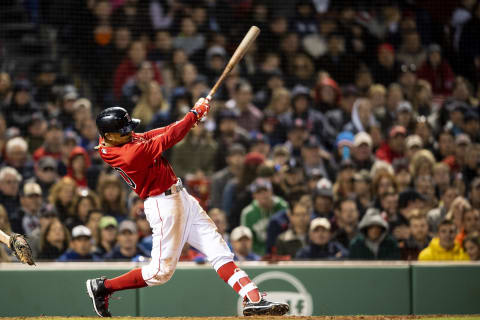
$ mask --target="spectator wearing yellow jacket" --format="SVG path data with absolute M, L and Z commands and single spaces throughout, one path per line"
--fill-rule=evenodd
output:
M 450 220 L 443 220 L 438 227 L 438 237 L 433 238 L 428 247 L 421 251 L 418 258 L 419 261 L 434 261 L 469 260 L 469 256 L 464 251 L 460 244 L 456 243 L 455 239 L 457 231 L 455 224 Z

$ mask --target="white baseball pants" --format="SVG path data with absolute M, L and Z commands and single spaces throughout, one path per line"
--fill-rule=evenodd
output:
M 222 237 L 217 231 L 215 224 L 199 204 L 197 200 L 183 189 L 166 197 L 164 194 L 147 198 L 144 203 L 146 217 L 153 230 L 152 260 L 149 265 L 142 267 L 142 276 L 148 286 L 160 285 L 168 281 L 172 276 L 174 272 L 183 247 L 187 242 L 205 255 L 216 271 L 224 264 L 233 261 L 233 254 Z

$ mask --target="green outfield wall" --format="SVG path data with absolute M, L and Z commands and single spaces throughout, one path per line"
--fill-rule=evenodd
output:
M 269 299 L 288 302 L 292 308 L 292 314 L 299 315 L 420 314 L 480 314 L 480 264 L 447 264 L 363 263 L 284 263 L 277 265 L 255 263 L 241 265 L 262 290 L 267 291 Z M 15 264 L 0 264 L 0 316 L 94 316 L 90 300 L 86 294 L 85 281 L 89 278 L 101 276 L 114 277 L 138 266 L 134 264 L 109 263 L 59 264 L 41 264 L 34 269 Z M 229 286 L 225 284 L 209 266 L 200 266 L 187 263 L 179 266 L 172 279 L 165 285 L 137 290 L 131 290 L 115 293 L 111 301 L 111 312 L 118 316 L 234 316 L 241 310 L 241 301 Z

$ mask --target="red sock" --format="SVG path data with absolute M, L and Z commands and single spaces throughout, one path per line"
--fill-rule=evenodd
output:
M 259 291 L 255 284 L 251 281 L 247 274 L 242 270 L 233 262 L 229 262 L 220 267 L 217 271 L 220 277 L 234 289 L 238 294 L 244 298 L 248 298 L 252 302 L 257 302 L 261 299 Z
M 137 268 L 130 271 L 116 278 L 110 279 L 105 280 L 104 284 L 107 290 L 112 293 L 116 291 L 122 290 L 139 288 L 146 287 L 147 285 L 142 276 L 141 268 Z

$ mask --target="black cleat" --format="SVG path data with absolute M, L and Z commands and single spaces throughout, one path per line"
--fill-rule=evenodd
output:
M 101 317 L 111 317 L 111 314 L 108 309 L 109 299 L 111 294 L 107 290 L 104 285 L 105 277 L 100 277 L 102 278 L 90 279 L 86 281 L 86 285 L 89 296 L 92 300 L 95 312 Z
M 243 315 L 246 316 L 266 315 L 277 316 L 281 316 L 289 312 L 289 305 L 284 303 L 272 302 L 266 300 L 262 298 L 259 302 L 255 303 L 251 302 L 246 302 L 243 309 Z

